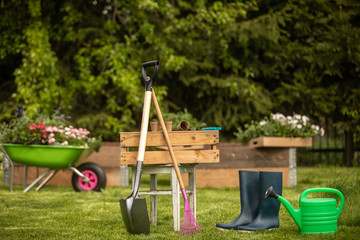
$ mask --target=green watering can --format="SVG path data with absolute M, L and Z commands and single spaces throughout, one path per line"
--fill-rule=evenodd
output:
M 337 220 L 340 214 L 344 204 L 344 197 L 340 191 L 336 189 L 330 188 L 311 188 L 304 191 L 301 195 L 299 201 L 299 210 L 294 209 L 290 203 L 286 199 L 279 195 L 274 191 L 271 185 L 267 190 L 265 194 L 265 198 L 270 197 L 275 198 L 283 204 L 299 228 L 301 233 L 324 234 L 332 233 L 337 231 Z M 333 193 L 339 196 L 340 202 L 337 208 L 337 200 L 334 198 L 307 198 L 307 194 L 315 192 L 324 192 Z

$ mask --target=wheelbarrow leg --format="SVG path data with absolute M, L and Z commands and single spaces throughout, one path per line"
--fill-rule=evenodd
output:
M 24 190 L 27 186 L 27 179 L 28 167 L 29 166 L 25 165 L 24 170 Z
M 89 179 L 77 169 L 74 167 L 70 167 L 68 168 L 75 172 L 78 176 L 82 178 L 85 183 L 88 183 L 89 181 Z
M 47 170 L 47 171 L 40 176 L 26 188 L 23 192 L 26 193 L 40 181 L 52 170 L 50 169 Z
M 2 145 L 0 143 L 0 151 L 4 152 L 3 153 L 4 159 L 8 159 L 6 160 L 10 163 L 11 167 L 10 180 L 10 192 L 13 192 L 13 181 L 14 169 L 14 165 L 11 159 L 6 152 Z
M 54 170 L 40 185 L 39 183 L 39 186 L 34 190 L 38 191 L 49 181 L 53 178 L 58 171 L 59 170 Z

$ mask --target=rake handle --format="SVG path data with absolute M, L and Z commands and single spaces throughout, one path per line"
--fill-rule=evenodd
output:
M 170 153 L 173 164 L 180 186 L 181 189 L 185 189 L 184 185 L 176 159 L 171 142 L 169 137 L 168 132 L 165 125 L 159 105 L 155 94 L 154 89 L 152 89 L 152 97 L 153 101 L 156 111 L 160 124 L 162 128 L 165 139 Z

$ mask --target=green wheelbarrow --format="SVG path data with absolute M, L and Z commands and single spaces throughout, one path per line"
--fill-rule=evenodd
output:
M 85 160 L 94 150 L 87 147 L 75 146 L 51 145 L 32 145 L 10 144 L 0 144 L 0 149 L 3 153 L 3 155 L 9 162 L 11 166 L 10 187 L 11 192 L 13 188 L 13 177 L 14 169 L 13 162 L 25 165 L 25 173 L 24 194 L 30 190 L 38 183 L 43 180 L 36 189 L 36 191 L 40 190 L 59 170 L 69 169 L 73 171 L 72 180 L 72 185 L 75 191 L 99 191 L 106 186 L 106 174 L 102 167 L 95 163 L 87 162 L 75 167 L 76 162 Z M 46 168 L 48 169 L 28 186 L 26 186 L 27 176 L 27 166 Z

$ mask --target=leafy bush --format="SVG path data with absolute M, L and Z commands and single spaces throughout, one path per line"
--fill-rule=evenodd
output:
M 271 114 L 269 118 L 265 117 L 261 122 L 252 121 L 251 124 L 245 124 L 244 131 L 242 128 L 238 128 L 234 135 L 245 145 L 250 139 L 259 137 L 263 136 L 286 137 L 311 137 L 319 134 L 324 135 L 324 129 L 316 125 L 311 124 L 310 120 L 307 116 L 295 114 L 292 116 L 285 116 L 282 114 L 278 113 L 276 114 Z

